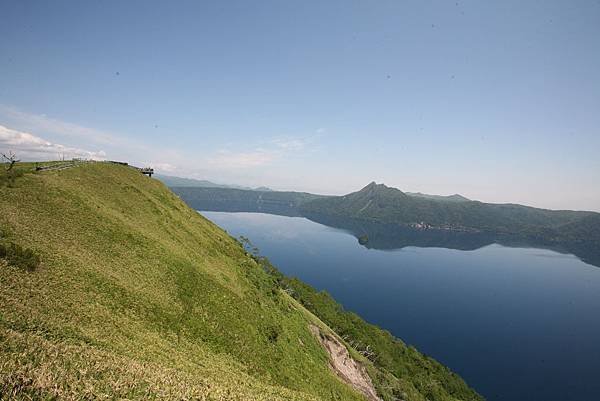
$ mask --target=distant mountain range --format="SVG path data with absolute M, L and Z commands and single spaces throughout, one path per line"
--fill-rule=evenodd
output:
M 266 192 L 269 191 L 280 192 L 282 191 L 274 191 L 268 187 L 262 186 L 255 188 L 232 184 L 219 184 L 206 180 L 202 180 L 157 174 L 154 176 L 169 187 L 207 188 L 220 188 L 246 190 Z M 470 199 L 458 194 L 446 196 L 426 194 L 418 192 L 405 192 L 406 194 L 411 196 L 429 199 L 451 201 L 459 202 L 466 201 L 470 201 Z
M 256 188 L 254 188 L 236 185 L 222 184 L 218 184 L 210 181 L 187 178 L 178 177 L 174 176 L 162 175 L 156 174 L 155 177 L 169 187 L 181 187 L 204 188 L 219 188 L 240 189 L 245 190 L 268 191 L 272 191 L 271 189 L 263 186 Z
M 256 190 L 247 190 L 231 188 L 189 187 L 171 187 L 172 190 L 191 207 L 197 210 L 214 211 L 243 212 L 262 212 L 290 216 L 301 216 L 300 209 L 301 205 L 323 196 L 300 192 L 289 192 L 266 190 L 268 191 Z
M 580 222 L 599 214 L 592 212 L 547 210 L 513 204 L 492 204 L 469 200 L 458 195 L 447 197 L 437 197 L 407 194 L 395 188 L 373 182 L 359 191 L 342 196 L 321 198 L 302 205 L 302 211 L 306 213 L 316 213 L 389 223 L 418 226 L 420 228 L 446 229 L 460 231 L 482 231 L 500 233 L 518 233 L 537 234 L 554 229 L 559 236 L 561 226 Z
M 452 243 L 452 236 L 470 237 L 475 245 L 496 242 L 518 246 L 530 245 L 574 253 L 589 262 L 600 266 L 600 213 L 584 211 L 548 210 L 513 204 L 493 204 L 470 200 L 460 195 L 442 196 L 402 192 L 401 190 L 372 182 L 360 190 L 343 196 L 327 196 L 298 192 L 244 190 L 227 188 L 171 187 L 174 191 L 195 210 L 264 212 L 292 216 L 303 216 L 320 223 L 349 230 L 358 237 L 368 237 L 369 232 L 378 232 L 378 244 L 400 243 L 405 245 L 426 243 L 433 238 L 432 246 L 439 241 L 443 232 L 444 243 Z M 394 233 L 395 241 L 390 241 L 390 234 L 383 240 L 381 232 L 390 233 L 393 228 L 402 230 L 402 234 Z M 419 238 L 406 235 L 406 230 L 417 232 Z M 360 241 L 366 246 L 370 246 L 364 238 Z

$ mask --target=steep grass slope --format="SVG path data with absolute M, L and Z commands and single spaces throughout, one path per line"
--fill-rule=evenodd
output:
M 268 273 L 231 237 L 184 204 L 160 182 L 150 179 L 127 167 L 92 162 L 62 171 L 33 172 L 31 166 L 20 166 L 26 173 L 0 188 L 0 242 L 6 251 L 0 258 L 0 399 L 123 399 L 294 400 L 360 400 L 365 398 L 337 377 L 329 365 L 328 355 L 308 327 L 320 321 L 281 289 L 278 280 Z M 405 400 L 425 400 L 409 380 L 400 381 L 350 350 L 376 380 L 381 376 L 396 384 Z M 457 400 L 431 377 L 427 377 L 441 394 L 437 399 Z M 478 397 L 467 388 L 470 400 Z M 41 262 L 29 258 L 31 251 Z
M 0 269 L 0 387 L 4 397 L 13 392 L 22 395 L 79 397 L 83 395 L 133 398 L 208 396 L 217 399 L 362 399 L 329 371 L 326 355 L 307 328 L 304 316 L 293 308 L 289 301 L 270 285 L 269 279 L 229 236 L 189 208 L 161 184 L 125 167 L 102 164 L 90 164 L 63 171 L 27 174 L 17 180 L 12 188 L 3 187 L 0 195 L 1 225 L 6 238 L 32 249 L 41 256 L 41 266 L 32 272 L 5 265 Z

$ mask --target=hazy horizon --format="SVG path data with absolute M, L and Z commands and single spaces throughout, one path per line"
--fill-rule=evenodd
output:
M 595 1 L 567 2 L 510 1 L 491 4 L 469 1 L 441 3 L 416 1 L 350 2 L 182 2 L 175 5 L 155 2 L 49 3 L 1 2 L 3 23 L 0 27 L 0 152 L 14 151 L 24 160 L 55 159 L 59 156 L 122 160 L 138 165 L 150 165 L 163 174 L 237 185 L 337 195 L 357 191 L 373 180 L 404 191 L 441 195 L 459 194 L 482 202 L 515 203 L 551 209 L 600 210 L 600 3 Z

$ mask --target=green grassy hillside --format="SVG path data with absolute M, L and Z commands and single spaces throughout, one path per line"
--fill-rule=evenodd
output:
M 131 168 L 101 163 L 91 163 L 60 171 L 34 172 L 31 165 L 21 165 L 15 180 L 0 180 L 0 399 L 101 399 L 314 400 L 360 400 L 364 397 L 338 378 L 330 368 L 327 353 L 308 328 L 309 322 L 329 328 L 282 289 L 280 279 L 261 265 L 260 259 L 246 253 L 240 244 L 189 207 L 157 180 L 147 178 Z M 480 399 L 477 395 L 447 370 L 427 372 L 428 366 L 413 365 L 415 370 L 394 371 L 394 359 L 385 358 L 391 369 L 373 363 L 350 348 L 351 353 L 364 364 L 386 401 L 402 396 L 406 400 L 425 400 L 425 387 L 433 400 Z M 413 350 L 416 362 L 425 357 Z

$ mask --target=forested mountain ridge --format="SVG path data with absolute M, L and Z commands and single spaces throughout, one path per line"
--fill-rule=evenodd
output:
M 592 224 L 586 223 L 587 219 L 596 219 L 600 214 L 586 211 L 559 211 L 542 209 L 513 204 L 492 204 L 475 201 L 448 201 L 411 196 L 397 189 L 372 182 L 359 191 L 342 196 L 315 199 L 301 205 L 301 212 L 307 214 L 318 214 L 361 219 L 389 224 L 412 225 L 421 228 L 429 228 L 461 231 L 490 232 L 501 234 L 507 234 L 541 236 L 551 238 L 584 238 L 584 233 L 579 227 L 588 224 L 587 239 L 593 239 L 599 234 Z M 569 232 L 561 232 L 563 227 L 570 227 Z
M 418 192 L 415 193 L 411 192 L 405 192 L 407 195 L 412 196 L 430 199 L 457 202 L 469 201 L 471 200 L 459 194 L 447 195 L 449 196 L 436 195 L 426 194 Z

